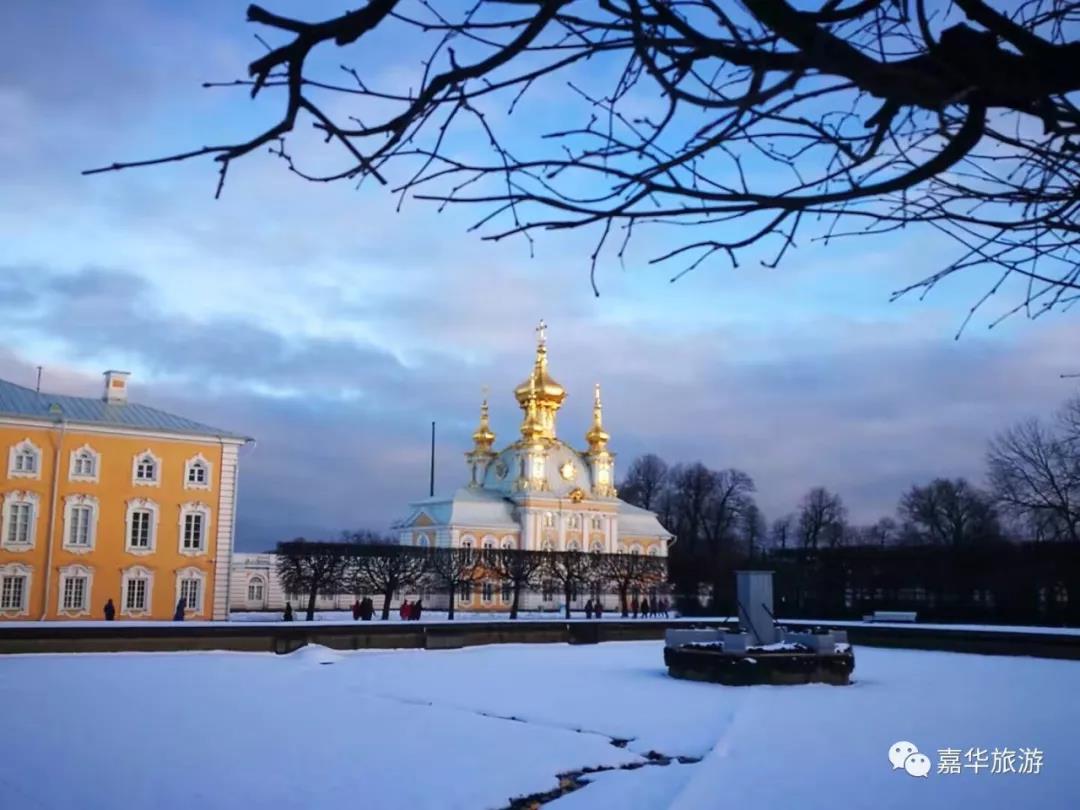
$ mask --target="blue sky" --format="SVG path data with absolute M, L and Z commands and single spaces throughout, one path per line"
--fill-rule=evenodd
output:
M 288 175 L 274 158 L 260 154 L 234 165 L 223 199 L 214 201 L 215 167 L 209 161 L 87 177 L 80 169 L 246 136 L 276 112 L 273 96 L 252 104 L 242 91 L 201 89 L 201 81 L 237 78 L 261 51 L 240 2 L 141 3 L 127 0 L 94 4 L 10 2 L 0 6 L 0 26 L 19 33 L 0 58 L 0 373 L 0 377 L 32 385 L 37 364 L 45 366 L 45 389 L 95 396 L 105 367 L 130 368 L 135 399 L 258 437 L 243 458 L 238 536 L 241 548 L 260 548 L 296 534 L 331 534 L 343 528 L 385 526 L 426 490 L 428 423 L 439 420 L 438 485 L 443 492 L 467 480 L 464 462 L 482 385 L 491 386 L 492 415 L 499 442 L 511 440 L 521 419 L 510 392 L 529 370 L 537 319 L 548 320 L 552 372 L 570 391 L 560 422 L 561 436 L 582 445 L 593 381 L 604 384 L 607 423 L 622 468 L 639 452 L 749 471 L 770 518 L 790 511 L 805 490 L 820 483 L 838 491 L 860 522 L 892 511 L 904 487 L 940 474 L 982 480 L 986 440 L 1013 420 L 1052 411 L 1074 388 L 1057 374 L 1075 370 L 1076 316 L 1060 314 L 1033 322 L 1014 319 L 988 332 L 989 313 L 952 341 L 963 315 L 990 282 L 977 276 L 951 281 L 926 299 L 889 303 L 890 292 L 939 268 L 954 249 L 928 232 L 819 244 L 806 238 L 777 271 L 762 268 L 753 254 L 736 270 L 719 261 L 670 284 L 671 269 L 647 265 L 664 235 L 644 237 L 622 267 L 612 257 L 600 266 L 598 299 L 588 284 L 589 233 L 541 233 L 533 259 L 520 239 L 493 244 L 465 231 L 480 213 L 412 201 L 395 214 L 396 198 L 376 186 L 310 186 Z M 415 74 L 422 51 L 382 41 L 363 56 L 386 81 Z M 542 95 L 513 122 L 511 136 L 523 144 L 551 98 Z M 281 2 L 270 8 L 311 18 L 341 11 L 338 5 Z

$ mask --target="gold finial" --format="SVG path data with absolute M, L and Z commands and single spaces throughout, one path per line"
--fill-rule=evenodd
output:
M 535 377 L 530 377 L 528 384 L 528 397 L 526 403 L 526 415 L 521 427 L 522 438 L 528 443 L 534 443 L 544 436 L 545 432 L 544 426 L 538 415 L 537 404 L 537 390 Z
M 490 452 L 495 439 L 495 435 L 490 427 L 489 420 L 489 408 L 487 399 L 488 387 L 484 385 L 483 390 L 483 398 L 481 408 L 480 421 L 477 429 L 473 435 L 475 445 L 474 452 L 481 453 L 486 453 Z
M 549 375 L 546 344 L 547 324 L 542 318 L 536 328 L 537 338 L 537 345 L 534 364 L 527 379 L 515 388 L 514 394 L 521 408 L 525 410 L 530 396 L 536 399 L 537 418 L 542 428 L 542 437 L 551 440 L 556 439 L 555 424 L 555 416 L 566 397 L 565 389 Z
M 542 347 L 546 346 L 546 334 L 547 326 L 544 320 L 541 318 L 535 331 L 538 336 L 538 345 Z
M 600 384 L 596 383 L 594 391 L 594 396 L 593 419 L 592 425 L 586 435 L 591 452 L 600 452 L 605 450 L 610 435 L 604 431 L 602 424 L 602 408 L 600 388 Z

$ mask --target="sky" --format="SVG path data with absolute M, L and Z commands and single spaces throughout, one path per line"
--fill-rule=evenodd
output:
M 513 442 L 521 417 L 511 393 L 532 365 L 537 320 L 547 320 L 551 372 L 570 392 L 559 418 L 560 437 L 582 447 L 591 415 L 592 384 L 602 383 L 606 422 L 620 469 L 646 451 L 669 460 L 743 469 L 755 479 L 759 504 L 770 519 L 792 511 L 808 488 L 821 484 L 839 493 L 858 523 L 892 513 L 903 489 L 942 475 L 983 483 L 987 440 L 1017 419 L 1050 414 L 1076 387 L 1058 374 L 1077 371 L 1075 314 L 1009 320 L 991 330 L 993 307 L 953 340 L 967 310 L 992 282 L 978 273 L 951 280 L 924 299 L 889 300 L 891 292 L 944 266 L 956 249 L 930 233 L 914 231 L 824 244 L 804 238 L 776 270 L 757 260 L 705 265 L 671 284 L 672 269 L 648 264 L 660 242 L 645 237 L 622 264 L 609 256 L 597 268 L 598 297 L 589 284 L 589 258 L 595 234 L 540 233 L 532 252 L 523 240 L 485 241 L 469 229 L 481 212 L 410 200 L 398 211 L 396 197 L 375 184 L 310 185 L 288 174 L 278 160 L 262 152 L 233 165 L 222 199 L 215 200 L 216 167 L 206 160 L 88 177 L 82 169 L 250 136 L 279 110 L 273 93 L 253 103 L 242 89 L 202 89 L 202 82 L 236 79 L 262 50 L 239 2 L 15 2 L 0 4 L 0 27 L 19 33 L 0 53 L 0 334 L 0 378 L 30 386 L 43 365 L 43 391 L 97 396 L 107 367 L 130 369 L 132 399 L 256 438 L 242 453 L 237 547 L 253 551 L 294 536 L 331 537 L 348 528 L 384 529 L 427 492 L 430 422 L 437 421 L 437 491 L 448 492 L 468 481 L 465 462 L 483 388 L 488 385 L 497 444 Z M 362 58 L 380 81 L 414 82 L 424 52 L 399 41 L 366 45 Z M 560 91 L 548 87 L 511 122 L 513 143 L 526 143 Z M 268 7 L 312 19 L 339 13 L 345 6 L 281 1 Z M 319 161 L 322 153 L 300 132 L 293 147 Z M 329 53 L 328 62 L 348 62 L 349 53 Z

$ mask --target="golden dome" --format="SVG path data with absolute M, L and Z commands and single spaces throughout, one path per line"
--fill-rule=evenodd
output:
M 544 438 L 546 432 L 544 424 L 538 412 L 537 401 L 537 390 L 534 383 L 529 385 L 526 404 L 526 415 L 521 427 L 521 433 L 525 443 L 532 444 L 537 442 Z M 530 383 L 534 382 L 530 378 Z
M 474 452 L 481 453 L 489 453 L 496 437 L 490 427 L 489 418 L 489 409 L 485 390 L 485 395 L 481 407 L 481 412 L 480 421 L 478 426 L 472 437 L 475 445 Z
M 528 378 L 514 390 L 514 394 L 523 411 L 530 407 L 536 412 L 534 417 L 526 416 L 526 424 L 533 420 L 541 427 L 540 438 L 553 441 L 556 437 L 555 415 L 566 397 L 566 390 L 549 375 L 547 367 L 546 325 L 542 319 L 537 327 L 538 341 L 534 366 Z M 522 431 L 524 437 L 526 429 L 523 424 Z

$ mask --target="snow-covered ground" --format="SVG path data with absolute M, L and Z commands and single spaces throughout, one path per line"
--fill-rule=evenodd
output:
M 800 809 L 1074 808 L 1080 793 L 1080 703 L 1075 698 L 1080 662 L 859 648 L 854 686 L 728 687 L 670 679 L 663 668 L 661 643 L 637 642 L 588 646 L 504 645 L 435 652 L 421 650 L 338 652 L 310 646 L 288 656 L 248 653 L 27 655 L 0 657 L 0 723 L 7 743 L 0 759 L 0 806 L 23 809 L 208 808 L 258 807 L 263 810 L 334 807 L 505 808 L 512 798 L 556 789 L 558 774 L 590 768 L 642 765 L 586 775 L 590 783 L 549 803 L 553 809 L 612 808 L 619 810 L 723 808 Z M 940 750 L 992 749 L 1039 748 L 1043 757 L 1041 773 L 936 772 Z M 898 739 L 913 742 L 936 764 L 927 778 L 914 778 L 889 765 L 888 749 Z M 650 751 L 702 761 L 645 765 Z

